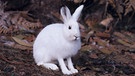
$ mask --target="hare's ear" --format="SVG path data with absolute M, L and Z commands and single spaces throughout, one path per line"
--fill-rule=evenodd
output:
M 78 7 L 75 11 L 72 16 L 74 20 L 75 19 L 77 21 L 79 17 L 84 6 L 85 5 L 82 5 Z
M 70 11 L 67 6 L 63 7 L 62 6 L 60 13 L 61 11 L 61 15 L 63 19 L 63 23 L 64 22 L 68 21 L 71 17 L 71 15 Z

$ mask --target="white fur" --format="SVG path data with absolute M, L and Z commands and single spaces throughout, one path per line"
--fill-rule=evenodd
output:
M 73 64 L 71 58 L 73 55 L 77 54 L 78 50 L 81 48 L 81 44 L 80 35 L 79 26 L 77 21 L 80 15 L 83 8 L 83 5 L 81 5 L 81 6 L 77 8 L 73 15 L 71 16 L 69 9 L 66 6 L 66 12 L 65 10 L 66 16 L 64 13 L 64 7 L 61 8 L 61 13 L 63 20 L 64 24 L 61 23 L 51 24 L 47 26 L 40 32 L 35 41 L 33 47 L 33 54 L 35 61 L 39 66 L 41 65 L 48 69 L 57 70 L 59 70 L 58 69 L 57 65 L 53 63 L 53 61 L 58 60 L 59 64 L 61 69 L 64 74 L 71 74 L 76 73 L 79 71 L 73 67 Z M 67 61 L 67 68 L 64 60 L 65 58 Z M 69 30 L 69 25 L 72 28 L 70 29 Z

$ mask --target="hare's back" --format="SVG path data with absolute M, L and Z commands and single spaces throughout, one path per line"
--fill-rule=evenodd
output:
M 45 45 L 54 44 L 62 40 L 63 38 L 62 30 L 63 26 L 63 24 L 53 24 L 46 26 L 38 35 L 35 41 L 35 45 L 36 43 L 38 47 L 38 44 L 41 44 L 42 42 L 43 46 Z
M 52 37 L 56 37 L 54 38 L 58 37 L 56 36 L 60 37 L 62 33 L 63 25 L 64 24 L 53 24 L 46 26 L 39 34 L 39 36 L 46 38 L 50 37 L 48 38 Z

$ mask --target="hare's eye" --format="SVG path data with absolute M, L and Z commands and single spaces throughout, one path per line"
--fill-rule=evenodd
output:
M 71 29 L 71 26 L 69 26 L 68 29 Z

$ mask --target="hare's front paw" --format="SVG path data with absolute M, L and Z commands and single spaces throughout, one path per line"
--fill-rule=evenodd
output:
M 78 70 L 76 69 L 71 69 L 70 71 L 73 73 L 78 73 Z
M 70 72 L 72 71 L 67 70 L 62 70 L 63 74 L 69 75 L 74 73 Z

